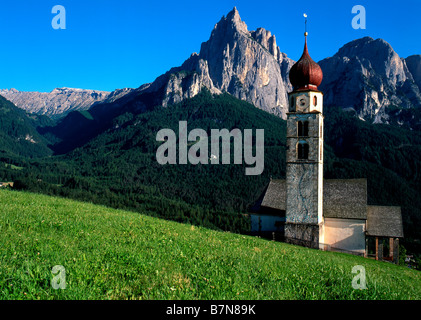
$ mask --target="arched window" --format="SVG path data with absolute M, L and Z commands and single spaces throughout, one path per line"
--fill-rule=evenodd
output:
M 298 129 L 298 136 L 308 136 L 309 132 L 309 122 L 307 121 L 298 121 L 297 127 Z
M 313 105 L 316 106 L 317 106 L 317 96 L 314 96 L 313 99 Z
M 309 146 L 307 142 L 305 141 L 299 141 L 297 145 L 297 159 L 300 160 L 304 160 L 308 159 L 309 153 Z

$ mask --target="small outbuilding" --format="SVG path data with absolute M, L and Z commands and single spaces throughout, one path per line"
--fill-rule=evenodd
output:
M 404 238 L 402 221 L 401 208 L 396 206 L 368 206 L 367 215 L 367 234 L 366 232 L 367 239 L 366 252 L 368 252 L 369 238 L 375 238 L 375 254 L 376 260 L 388 260 L 398 264 L 399 262 L 399 238 Z M 387 257 L 384 257 L 384 240 L 388 241 L 389 253 Z

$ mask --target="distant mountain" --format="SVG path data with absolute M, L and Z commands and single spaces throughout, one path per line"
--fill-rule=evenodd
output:
M 285 118 L 287 107 L 287 94 L 291 87 L 288 78 L 288 72 L 294 61 L 281 52 L 277 45 L 275 36 L 261 27 L 255 31 L 248 31 L 246 24 L 242 21 L 236 7 L 227 16 L 222 18 L 215 26 L 208 41 L 203 43 L 199 54 L 193 53 L 181 66 L 173 68 L 149 84 L 144 85 L 125 96 L 120 101 L 115 99 L 113 107 L 132 104 L 133 108 L 140 111 L 159 105 L 166 107 L 167 106 L 195 96 L 205 87 L 212 93 L 228 92 L 233 96 L 251 103 L 261 109 Z M 111 108 L 107 104 L 104 108 Z
M 130 104 L 137 110 L 146 110 L 156 105 L 167 106 L 194 96 L 205 86 L 213 93 L 227 92 L 235 97 L 248 102 L 259 108 L 284 118 L 287 111 L 287 94 L 292 89 L 288 77 L 289 70 L 294 63 L 277 45 L 275 36 L 263 28 L 259 28 L 255 31 L 249 31 L 246 24 L 242 21 L 236 8 L 226 15 L 215 26 L 208 41 L 202 43 L 200 53 L 194 53 L 179 67 L 173 68 L 150 84 L 145 85 L 136 90 L 132 96 L 126 96 L 120 101 L 114 101 L 120 106 Z M 366 37 L 346 43 L 333 57 L 327 58 L 319 62 L 324 74 L 324 79 L 319 89 L 324 92 L 326 106 L 339 106 L 347 110 L 354 110 L 360 118 L 370 122 L 403 125 L 413 128 L 421 128 L 421 56 L 412 56 L 403 60 L 385 40 Z
M 236 7 L 215 25 L 208 40 L 201 45 L 200 53 L 193 53 L 182 65 L 171 69 L 151 83 L 147 83 L 136 89 L 125 88 L 110 92 L 66 88 L 56 89 L 49 93 L 21 92 L 14 90 L 1 90 L 0 94 L 31 113 L 44 114 L 57 118 L 62 117 L 72 111 L 88 110 L 95 121 L 101 124 L 101 130 L 86 130 L 95 135 L 108 126 L 113 118 L 127 112 L 139 113 L 161 106 L 165 107 L 195 96 L 206 86 L 212 94 L 226 92 L 259 108 L 284 118 L 287 111 L 287 93 L 292 90 L 288 77 L 289 70 L 294 63 L 277 45 L 275 35 L 262 28 L 250 32 L 242 20 Z M 333 56 L 319 62 L 324 74 L 323 81 L 319 89 L 324 92 L 324 102 L 327 107 L 337 106 L 354 111 L 360 118 L 369 122 L 402 125 L 416 129 L 421 129 L 421 55 L 415 55 L 402 60 L 385 40 L 367 37 L 348 42 Z M 66 127 L 71 128 L 72 124 L 67 120 Z M 88 134 L 85 139 L 94 137 Z
M 246 26 L 235 7 L 228 15 L 215 25 L 209 40 L 201 45 L 200 55 L 192 59 L 207 61 L 209 75 L 213 84 L 218 90 L 227 92 L 240 99 L 251 103 L 261 109 L 285 118 L 288 107 L 288 93 L 292 88 L 289 82 L 288 73 L 294 62 L 281 52 L 277 45 L 275 35 L 261 27 L 254 31 L 248 31 Z
M 391 46 L 385 40 L 366 37 L 348 43 L 341 48 L 333 57 L 327 58 L 319 62 L 324 74 L 323 82 L 319 88 L 324 94 L 324 102 L 326 106 L 339 106 L 345 109 L 355 111 L 360 118 L 376 123 L 392 123 L 403 124 L 403 119 L 400 119 L 400 114 L 408 110 L 421 110 L 420 80 L 421 76 L 420 70 L 421 66 L 419 56 L 414 56 L 407 59 L 401 59 Z
M 213 94 L 229 93 L 235 97 L 246 101 L 267 112 L 286 118 L 286 112 L 288 108 L 288 93 L 292 88 L 288 79 L 288 72 L 294 62 L 281 52 L 276 43 L 276 39 L 274 35 L 262 28 L 252 31 L 248 31 L 246 24 L 242 21 L 235 7 L 227 16 L 222 18 L 215 26 L 208 41 L 202 44 L 200 54 L 194 53 L 180 66 L 173 68 L 157 78 L 154 82 L 143 85 L 136 89 L 126 89 L 114 92 L 101 102 L 94 103 L 89 110 L 89 114 L 70 114 L 55 127 L 42 131 L 55 134 L 62 141 L 53 148 L 57 153 L 65 153 L 82 145 L 111 126 L 114 118 L 126 113 L 139 113 L 151 110 L 157 106 L 165 107 L 195 96 L 205 87 Z
M 87 110 L 96 102 L 106 100 L 109 96 L 111 92 L 92 90 L 65 88 L 57 88 L 49 92 L 29 92 L 19 91 L 15 89 L 6 89 L 0 90 L 0 94 L 20 108 L 30 113 L 45 115 L 55 118 L 61 117 L 72 111 L 79 110 Z
M 113 125 L 113 119 L 126 113 L 138 114 L 159 107 L 166 107 L 197 95 L 204 87 L 214 94 L 229 93 L 235 97 L 248 102 L 260 109 L 284 118 L 287 110 L 287 95 L 292 89 L 288 78 L 289 70 L 294 62 L 279 50 L 274 35 L 262 28 L 252 31 L 248 31 L 246 24 L 242 21 L 236 7 L 216 24 L 208 41 L 202 43 L 200 53 L 193 53 L 180 67 L 174 67 L 151 83 L 145 84 L 136 89 L 123 89 L 114 91 L 101 101 L 95 103 L 90 107 L 88 112 L 70 115 L 62 120 L 56 127 L 43 130 L 57 136 L 62 141 L 53 147 L 56 153 L 64 153 L 81 146 Z M 420 56 L 413 56 L 402 60 L 385 40 L 367 37 L 347 43 L 332 57 L 319 62 L 324 74 L 323 82 L 319 88 L 324 92 L 324 102 L 327 107 L 338 106 L 347 110 L 353 110 L 360 118 L 369 122 L 404 125 L 413 129 L 421 129 Z
M 200 54 L 194 53 L 180 66 L 173 68 L 151 83 L 143 85 L 137 89 L 122 89 L 111 92 L 65 88 L 55 89 L 51 92 L 21 92 L 14 89 L 8 90 L 0 90 L 0 94 L 28 112 L 46 115 L 56 118 L 62 117 L 72 111 L 83 111 L 99 104 L 105 108 L 104 113 L 109 113 L 111 109 L 119 113 L 118 108 L 132 103 L 131 108 L 139 112 L 144 111 L 158 105 L 165 107 L 196 95 L 205 87 L 213 93 L 227 92 L 238 98 L 251 103 L 261 109 L 285 118 L 287 107 L 287 94 L 291 87 L 288 78 L 288 72 L 294 61 L 281 52 L 277 45 L 275 36 L 263 28 L 259 28 L 255 31 L 249 31 L 246 26 L 235 7 L 227 16 L 222 18 L 215 26 L 208 41 L 202 44 Z M 102 113 L 99 106 L 94 113 Z

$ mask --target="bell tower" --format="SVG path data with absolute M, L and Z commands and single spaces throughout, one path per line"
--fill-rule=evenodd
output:
M 318 248 L 319 243 L 323 243 L 323 121 L 323 93 L 316 88 L 322 83 L 323 74 L 319 65 L 310 58 L 307 46 L 307 32 L 305 32 L 305 42 L 303 54 L 290 70 L 289 78 L 294 90 L 289 93 L 289 111 L 287 115 L 286 183 L 287 187 L 286 206 L 285 239 L 288 242 L 311 247 Z

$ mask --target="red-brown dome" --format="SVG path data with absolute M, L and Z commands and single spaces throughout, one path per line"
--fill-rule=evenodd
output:
M 313 61 L 308 52 L 307 45 L 307 37 L 305 37 L 305 42 L 304 51 L 300 59 L 294 64 L 290 70 L 289 75 L 289 79 L 295 90 L 303 90 L 308 89 L 317 90 L 317 88 L 321 83 L 323 78 L 323 74 L 321 68 L 317 63 Z

